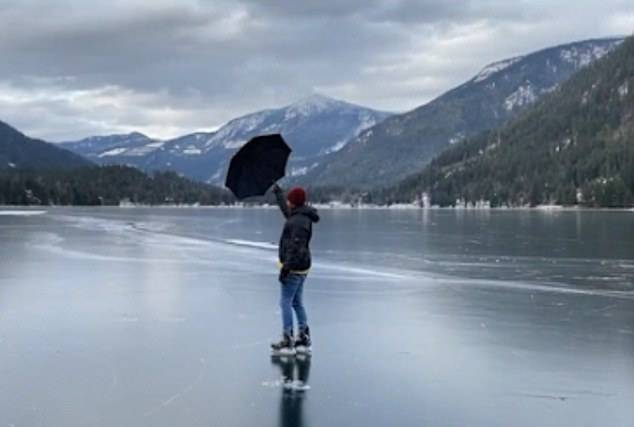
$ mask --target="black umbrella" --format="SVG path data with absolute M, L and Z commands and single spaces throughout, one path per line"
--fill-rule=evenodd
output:
M 240 200 L 248 197 L 264 195 L 271 185 L 284 176 L 287 161 L 291 150 L 280 134 L 274 134 L 254 137 L 237 152 L 231 160 L 225 184 L 234 194 Z

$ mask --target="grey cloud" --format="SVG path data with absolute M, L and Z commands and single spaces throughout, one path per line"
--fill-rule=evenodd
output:
M 634 6 L 622 0 L 562 2 L 548 4 L 518 0 L 462 0 L 441 2 L 428 0 L 307 1 L 275 0 L 206 1 L 188 0 L 115 0 L 109 3 L 83 0 L 48 1 L 42 0 L 1 1 L 0 6 L 0 49 L 3 55 L 0 81 L 23 93 L 73 93 L 81 90 L 97 93 L 103 87 L 116 87 L 118 100 L 129 104 L 113 107 L 114 101 L 101 111 L 82 96 L 83 105 L 62 96 L 58 102 L 18 103 L 5 98 L 0 104 L 0 120 L 12 117 L 36 117 L 46 110 L 51 118 L 46 126 L 20 119 L 25 130 L 57 138 L 138 127 L 164 134 L 216 126 L 237 115 L 286 103 L 319 89 L 328 94 L 382 109 L 402 110 L 415 107 L 475 74 L 486 63 L 551 45 L 589 37 L 611 35 L 611 29 L 627 26 L 629 16 L 634 16 Z M 151 123 L 159 117 L 165 123 Z
M 328 0 L 306 0 L 302 1 L 282 0 L 244 0 L 242 3 L 247 5 L 252 9 L 260 14 L 275 15 L 282 17 L 299 18 L 317 18 L 322 17 L 335 18 L 346 17 L 352 15 L 362 14 L 366 11 L 377 7 L 382 2 L 375 0 L 350 0 L 346 1 Z
M 278 16 L 283 18 L 302 19 L 317 19 L 322 18 L 337 19 L 353 17 L 380 22 L 412 23 L 427 24 L 460 19 L 468 20 L 485 18 L 502 19 L 521 15 L 521 10 L 513 1 L 497 0 L 455 0 L 449 1 L 427 0 L 353 0 L 347 1 L 325 0 L 307 0 L 303 1 L 281 0 L 254 0 L 246 2 L 251 8 L 261 14 Z

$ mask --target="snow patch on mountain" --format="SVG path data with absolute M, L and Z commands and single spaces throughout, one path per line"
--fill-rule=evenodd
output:
M 621 99 L 625 98 L 628 95 L 629 91 L 629 82 L 627 81 L 626 80 L 623 84 L 618 87 L 618 93 Z
M 562 59 L 574 65 L 578 69 L 586 66 L 610 52 L 613 48 L 623 42 L 623 40 L 616 40 L 612 45 L 593 45 L 588 48 L 584 47 L 574 46 L 568 49 L 565 49 L 561 51 L 560 55 Z
M 214 183 L 219 182 L 222 177 L 223 171 L 222 169 L 218 169 L 207 181 L 209 183 Z
M 205 142 L 204 147 L 207 150 L 220 145 L 227 149 L 233 149 L 238 148 L 247 141 L 241 136 L 252 133 L 269 117 L 270 109 L 262 112 L 252 114 L 231 121 L 222 127 Z
M 102 153 L 97 156 L 100 158 L 112 156 L 117 156 L 122 154 L 126 152 L 128 148 L 114 148 L 116 149 L 109 150 Z
M 163 141 L 154 140 L 138 132 L 134 132 L 127 134 L 118 134 L 103 136 L 96 136 L 85 138 L 79 141 L 61 143 L 61 146 L 86 157 L 96 159 L 107 159 L 108 163 L 118 163 L 117 156 L 136 157 L 143 157 L 156 150 L 162 146 Z
M 161 140 L 156 142 L 150 143 L 139 147 L 135 147 L 131 148 L 125 152 L 125 156 L 136 156 L 138 157 L 147 155 L 160 148 L 165 144 Z
M 252 131 L 258 127 L 265 119 L 267 114 L 265 113 L 256 113 L 256 114 L 247 116 L 241 119 L 236 120 L 230 124 L 232 125 L 224 132 L 236 134 L 237 132 L 244 133 Z M 226 135 L 219 131 L 218 136 L 221 137 Z
M 487 79 L 491 76 L 509 67 L 524 58 L 523 56 L 516 57 L 492 63 L 486 66 L 474 77 L 473 82 L 479 82 Z
M 237 149 L 241 147 L 247 142 L 243 139 L 239 139 L 237 140 L 229 140 L 224 142 L 223 144 L 224 148 L 228 149 L 229 150 Z
M 193 146 L 188 146 L 183 150 L 183 154 L 188 155 L 198 155 L 202 154 L 202 150 Z
M 317 167 L 319 163 L 315 162 L 309 166 L 297 167 L 291 168 L 289 175 L 292 177 L 302 176 L 305 175 L 311 170 Z
M 293 119 L 299 116 L 307 116 L 322 112 L 336 105 L 338 102 L 335 100 L 319 94 L 314 94 L 295 103 L 286 108 L 284 119 L 286 121 Z
M 340 150 L 348 144 L 349 139 L 346 138 L 338 141 L 332 146 L 328 148 L 323 151 L 324 154 L 328 154 L 339 151 Z
M 369 139 L 373 136 L 373 129 L 370 129 L 366 131 L 368 132 L 363 132 L 358 138 L 357 140 L 359 144 L 366 144 Z
M 504 102 L 504 106 L 507 111 L 511 111 L 518 107 L 522 107 L 531 103 L 535 102 L 538 96 L 535 92 L 534 87 L 529 83 L 526 84 L 518 87 L 519 88 L 506 98 Z
M 359 124 L 354 133 L 355 137 L 365 130 L 377 124 L 377 120 L 376 117 L 371 115 L 367 111 L 363 111 L 359 113 Z
M 457 133 L 449 139 L 448 143 L 451 145 L 457 144 L 465 139 L 465 133 L 463 132 L 459 132 Z
M 372 127 L 378 123 L 377 118 L 365 111 L 361 111 L 358 116 L 359 124 L 354 130 L 351 135 L 339 140 L 333 145 L 329 147 L 322 151 L 323 154 L 330 154 L 339 151 L 345 147 L 349 142 L 354 140 L 358 138 L 364 131 Z

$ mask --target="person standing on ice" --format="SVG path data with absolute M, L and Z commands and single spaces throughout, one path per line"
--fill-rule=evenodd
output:
M 320 219 L 316 209 L 306 205 L 306 192 L 300 187 L 291 188 L 285 199 L 283 190 L 275 184 L 273 190 L 278 204 L 286 220 L 279 242 L 279 254 L 281 293 L 280 304 L 283 328 L 281 341 L 271 344 L 272 353 L 276 355 L 293 355 L 297 353 L 311 353 L 312 345 L 306 312 L 303 302 L 303 289 L 311 264 L 311 257 L 309 245 L 312 235 L 312 224 L 317 223 Z M 297 316 L 298 330 L 297 338 L 293 338 L 293 310 Z

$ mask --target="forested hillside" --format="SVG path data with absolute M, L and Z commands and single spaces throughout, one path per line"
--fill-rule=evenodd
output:
M 10 170 L 0 171 L 0 205 L 118 205 L 122 200 L 134 203 L 157 205 L 162 204 L 190 204 L 213 205 L 232 202 L 233 198 L 228 192 L 220 188 L 196 182 L 183 178 L 172 172 L 157 173 L 151 176 L 131 167 L 121 166 L 105 166 L 103 167 L 89 167 L 68 171 L 38 171 Z
M 303 181 L 312 185 L 342 185 L 366 189 L 391 186 L 428 165 L 432 159 L 447 149 L 486 130 L 495 129 L 517 116 L 584 67 L 602 57 L 622 43 L 622 38 L 611 38 L 582 41 L 553 47 L 519 57 L 511 58 L 488 65 L 472 79 L 440 96 L 434 100 L 411 111 L 393 116 L 366 130 L 341 150 L 333 154 L 309 173 Z
M 420 173 L 410 177 L 390 189 L 373 193 L 369 198 L 375 201 L 393 202 L 413 201 L 427 191 L 433 204 L 453 205 L 460 201 L 475 203 L 482 200 L 490 202 L 494 206 L 504 205 L 515 206 L 546 204 L 550 203 L 610 207 L 633 206 L 634 200 L 634 38 L 629 38 L 620 47 L 603 59 L 584 69 L 519 117 L 497 131 L 490 131 L 456 145 L 442 154 Z
M 38 139 L 30 138 L 4 122 L 0 121 L 0 170 L 7 169 L 22 169 L 26 168 L 33 169 L 71 169 L 79 167 L 91 165 L 91 162 L 78 155 L 54 145 Z

